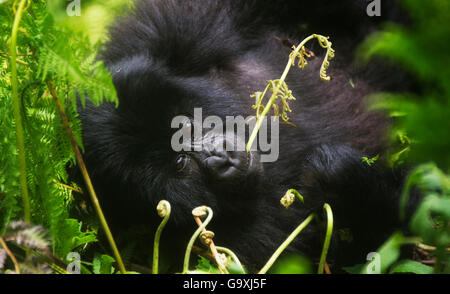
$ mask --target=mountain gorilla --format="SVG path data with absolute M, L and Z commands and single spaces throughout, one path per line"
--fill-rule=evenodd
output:
M 365 11 L 370 1 L 359 0 L 283 1 L 265 0 L 227 1 L 205 0 L 139 0 L 130 15 L 117 21 L 110 30 L 110 38 L 101 57 L 109 68 L 119 97 L 119 107 L 106 103 L 98 107 L 90 105 L 81 110 L 86 163 L 109 220 L 117 227 L 143 223 L 153 230 L 161 222 L 155 211 L 156 204 L 164 198 L 172 204 L 172 215 L 163 239 L 163 248 L 174 246 L 170 255 L 182 254 L 190 236 L 196 227 L 191 214 L 193 208 L 205 204 L 213 209 L 214 217 L 208 228 L 216 232 L 215 243 L 234 250 L 247 267 L 254 270 L 261 266 L 296 226 L 315 210 L 321 216 L 324 202 L 331 204 L 335 219 L 335 228 L 328 261 L 336 265 L 362 263 L 369 252 L 374 251 L 395 229 L 403 227 L 398 220 L 398 200 L 407 171 L 386 168 L 380 159 L 372 165 L 363 162 L 362 157 L 382 156 L 387 147 L 384 134 L 390 122 L 382 113 L 366 111 L 364 96 L 382 90 L 404 89 L 408 87 L 390 67 L 383 67 L 378 63 L 358 68 L 353 61 L 357 45 L 374 30 L 380 22 L 391 19 L 397 9 L 392 0 L 389 7 L 383 2 L 381 18 L 369 17 Z M 290 122 L 296 126 L 281 124 L 279 131 L 279 158 L 273 162 L 259 162 L 259 152 L 205 150 L 175 152 L 171 146 L 171 138 L 177 129 L 170 128 L 174 116 L 183 115 L 193 120 L 195 108 L 201 108 L 203 116 L 244 116 L 254 115 L 252 94 L 265 88 L 267 81 L 281 76 L 293 46 L 313 33 L 329 36 L 336 54 L 327 74 L 333 78 L 328 82 L 321 81 L 318 75 L 325 51 L 314 41 L 306 44 L 312 55 L 305 69 L 292 68 L 286 81 L 296 100 L 291 102 Z M 324 224 L 316 220 L 289 246 L 288 251 L 309 255 L 312 260 L 318 259 L 324 238 Z M 305 204 L 297 203 L 287 210 L 280 206 L 280 199 L 289 188 L 296 188 L 305 197 Z M 341 232 L 351 232 L 351 238 L 342 238 Z M 223 134 L 222 142 L 229 140 L 229 134 Z

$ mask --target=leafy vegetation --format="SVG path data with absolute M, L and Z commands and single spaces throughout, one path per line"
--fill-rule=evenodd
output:
M 401 150 L 393 150 L 389 161 L 393 165 L 405 162 L 416 167 L 410 174 L 405 186 L 400 205 L 400 215 L 404 219 L 407 200 L 412 189 L 417 187 L 424 196 L 419 207 L 412 218 L 410 227 L 415 236 L 407 238 L 399 233 L 394 234 L 378 251 L 381 257 L 381 272 L 440 273 L 450 273 L 450 175 L 450 138 L 448 134 L 450 111 L 450 53 L 448 49 L 450 42 L 450 27 L 446 24 L 450 23 L 450 2 L 443 0 L 430 0 L 425 3 L 412 0 L 402 0 L 412 19 L 412 25 L 407 28 L 395 25 L 388 25 L 385 30 L 369 38 L 361 47 L 361 55 L 366 59 L 381 57 L 389 59 L 405 68 L 416 78 L 421 87 L 418 93 L 406 93 L 402 94 L 380 93 L 372 97 L 372 108 L 386 110 L 396 120 L 390 132 L 393 142 Z M 429 266 L 409 260 L 398 260 L 402 246 L 414 243 Z
M 68 28 L 56 25 L 51 14 L 47 10 L 45 1 L 14 1 L 7 1 L 0 5 L 0 53 L 2 57 L 0 68 L 0 133 L 2 134 L 0 148 L 0 192 L 3 198 L 0 204 L 1 232 L 3 236 L 11 220 L 23 218 L 28 223 L 40 224 L 47 229 L 51 242 L 52 252 L 64 261 L 67 254 L 77 248 L 84 247 L 97 240 L 96 235 L 99 229 L 98 223 L 84 224 L 79 220 L 70 217 L 70 210 L 74 202 L 73 191 L 80 191 L 76 184 L 69 182 L 66 168 L 75 164 L 75 155 L 72 143 L 65 128 L 69 127 L 75 142 L 81 146 L 80 123 L 76 118 L 77 97 L 83 105 L 87 94 L 93 103 L 99 104 L 106 96 L 109 101 L 117 101 L 114 87 L 108 71 L 95 57 L 99 45 L 92 46 L 86 37 L 79 33 L 75 33 Z M 65 117 L 68 125 L 64 126 L 60 115 Z

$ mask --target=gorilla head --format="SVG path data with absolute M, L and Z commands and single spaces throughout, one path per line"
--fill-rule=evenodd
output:
M 361 157 L 382 154 L 385 147 L 383 133 L 388 123 L 381 113 L 365 111 L 363 97 L 386 86 L 384 73 L 377 67 L 357 72 L 351 62 L 356 45 L 374 26 L 358 1 L 318 1 L 317 5 L 301 1 L 279 1 L 148 0 L 138 2 L 134 11 L 111 28 L 111 37 L 102 56 L 112 75 L 119 97 L 119 107 L 106 103 L 98 107 L 90 105 L 81 110 L 86 163 L 109 219 L 115 223 L 128 224 L 138 223 L 156 226 L 159 222 L 155 209 L 158 202 L 164 198 L 172 204 L 173 212 L 170 222 L 174 242 L 185 245 L 187 236 L 194 230 L 191 209 L 201 205 L 211 206 L 215 216 L 210 226 L 216 233 L 216 242 L 235 251 L 250 268 L 260 266 L 283 240 L 310 212 L 321 208 L 325 201 L 334 209 L 336 229 L 350 228 L 354 236 L 352 244 L 341 241 L 336 234 L 332 242 L 333 251 L 329 259 L 352 264 L 356 260 L 360 261 L 397 227 L 397 199 L 404 177 L 404 172 L 384 169 L 381 164 L 368 165 L 362 162 Z M 326 84 L 318 78 L 323 50 L 315 44 L 307 45 L 314 56 L 305 70 L 292 69 L 286 81 L 296 98 L 291 104 L 291 121 L 296 127 L 280 124 L 278 142 L 273 141 L 271 147 L 279 146 L 279 155 L 274 162 L 263 162 L 262 157 L 271 151 L 247 151 L 236 149 L 243 142 L 234 127 L 218 133 L 212 130 L 214 125 L 196 117 L 195 109 L 201 109 L 202 118 L 215 117 L 224 122 L 230 117 L 247 117 L 255 113 L 250 95 L 265 88 L 266 81 L 279 77 L 283 71 L 293 44 L 297 44 L 312 32 L 331 36 L 337 56 L 329 71 L 332 80 Z M 289 247 L 289 251 L 306 253 L 315 259 L 323 239 L 321 223 L 314 223 Z M 305 205 L 295 205 L 288 212 L 280 207 L 279 199 L 290 188 L 296 188 L 305 198 Z M 188 142 L 192 150 L 173 148 L 173 139 L 177 132 L 192 134 Z M 327 5 L 327 22 L 319 12 L 321 5 Z M 195 148 L 206 140 L 211 143 L 212 148 Z M 341 6 L 346 15 L 330 13 Z M 202 135 L 194 136 L 197 129 L 202 127 Z M 276 4 L 280 7 L 275 13 L 271 7 Z M 361 24 L 350 23 L 352 18 Z M 222 150 L 225 144 L 232 148 Z

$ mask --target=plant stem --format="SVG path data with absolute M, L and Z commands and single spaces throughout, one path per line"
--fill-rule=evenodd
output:
M 288 237 L 278 248 L 271 257 L 261 270 L 257 273 L 260 274 L 265 274 L 270 268 L 279 256 L 286 248 L 297 236 L 314 218 L 314 214 L 310 214 L 289 236 Z
M 229 255 L 240 269 L 243 272 L 241 273 L 246 273 L 246 272 L 240 261 L 234 252 L 227 248 L 226 247 L 216 246 L 217 251 L 221 251 Z
M 64 188 L 78 193 L 83 194 L 83 193 L 82 189 L 70 186 L 59 182 L 55 180 L 53 182 L 57 185 Z
M 5 250 L 8 255 L 11 259 L 14 265 L 15 270 L 16 274 L 20 274 L 20 270 L 19 265 L 17 261 L 17 260 L 12 252 L 11 252 L 6 243 L 2 237 L 0 237 L 0 243 Z
M 294 195 L 300 202 L 304 204 L 304 199 L 302 195 L 300 195 L 300 193 L 295 189 L 289 189 L 288 192 L 289 193 L 295 194 Z
M 323 247 L 321 255 L 320 262 L 319 260 L 318 274 L 323 274 L 325 262 L 331 239 L 332 232 L 333 228 L 333 214 L 331 208 L 329 204 L 325 203 L 324 205 L 324 209 L 326 213 L 327 217 L 327 229 Z
M 205 220 L 198 228 L 194 233 L 191 238 L 187 246 L 185 254 L 183 269 L 182 274 L 186 274 L 188 272 L 189 266 L 190 255 L 192 248 L 193 245 L 195 241 L 203 230 L 208 225 L 211 220 L 213 216 L 213 212 L 212 212 L 211 208 L 205 206 L 204 208 L 207 210 L 208 214 Z
M 218 266 L 219 270 L 222 274 L 224 273 L 228 273 L 227 269 L 226 268 L 222 263 L 219 257 L 216 246 L 215 247 L 214 241 L 211 240 L 210 244 L 209 245 L 210 249 L 215 261 Z M 203 223 L 199 217 L 194 217 L 194 219 L 196 222 L 198 226 L 202 226 Z M 207 227 L 203 228 L 202 232 L 206 232 L 206 228 Z
M 158 274 L 159 254 L 159 247 L 160 237 L 163 230 L 170 216 L 171 211 L 171 207 L 169 202 L 168 202 L 164 200 L 159 203 L 164 206 L 165 210 L 165 214 L 162 221 L 158 227 L 156 232 L 155 234 L 154 245 L 153 256 L 153 260 L 152 273 L 154 274 Z
M 16 136 L 19 160 L 20 178 L 20 184 L 23 203 L 24 217 L 25 222 L 30 223 L 31 219 L 31 215 L 26 173 L 26 160 L 24 138 L 24 131 L 22 121 L 20 99 L 18 93 L 18 84 L 16 59 L 17 55 L 17 37 L 20 21 L 24 12 L 24 7 L 27 0 L 21 0 L 17 9 L 14 20 L 11 36 L 10 54 L 11 58 L 11 83 L 13 103 L 13 110 L 16 129 Z
M 102 227 L 105 233 L 107 238 L 116 260 L 119 266 L 120 271 L 124 274 L 126 274 L 126 270 L 109 227 L 105 218 L 91 181 L 83 159 L 80 151 L 77 144 L 73 133 L 70 127 L 68 119 L 65 114 L 59 99 L 55 90 L 51 82 L 47 80 L 47 84 L 52 96 L 53 97 L 59 111 L 62 120 L 70 139 L 72 147 L 74 151 L 79 167 L 84 179 L 88 192 L 90 196 L 95 209 L 100 221 Z
M 291 56 L 294 57 L 290 58 L 286 66 L 277 86 L 273 91 L 271 97 L 265 107 L 262 113 L 258 118 L 255 126 L 250 137 L 246 147 L 247 152 L 249 152 L 255 138 L 265 117 L 268 113 L 274 102 L 277 98 L 277 95 L 280 89 L 288 74 L 290 69 L 294 63 L 295 57 L 304 45 L 310 40 L 317 37 L 315 34 L 308 37 L 301 42 L 299 46 L 296 47 Z M 267 87 L 263 94 L 266 95 Z

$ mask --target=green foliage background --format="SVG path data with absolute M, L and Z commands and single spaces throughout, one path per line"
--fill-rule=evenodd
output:
M 420 244 L 432 245 L 434 249 L 431 254 L 436 261 L 434 267 L 434 273 L 450 273 L 450 181 L 449 173 L 450 169 L 450 52 L 450 2 L 445 0 L 430 0 L 425 2 L 412 0 L 401 0 L 412 19 L 412 25 L 407 28 L 392 24 L 386 25 L 384 31 L 374 34 L 362 45 L 360 54 L 367 60 L 376 57 L 388 59 L 398 64 L 411 73 L 416 80 L 419 89 L 417 93 L 405 93 L 401 94 L 383 93 L 372 96 L 372 109 L 385 109 L 395 119 L 390 134 L 394 146 L 399 146 L 399 150 L 393 150 L 390 160 L 391 165 L 406 163 L 416 167 L 410 174 L 405 186 L 400 205 L 400 215 L 404 218 L 404 211 L 411 188 L 418 187 L 424 195 L 422 202 L 412 219 L 410 227 L 418 239 L 409 239 L 397 233 L 380 248 L 381 259 L 385 258 L 382 267 L 382 272 L 410 272 L 425 273 L 431 270 L 410 261 L 402 261 L 395 265 L 401 246 L 411 242 Z
M 23 171 L 19 169 L 16 139 L 15 119 L 12 106 L 14 98 L 19 100 L 24 126 L 27 186 L 30 194 L 31 216 L 32 223 L 41 224 L 48 229 L 54 254 L 64 259 L 69 252 L 96 240 L 97 227 L 95 223 L 88 225 L 69 217 L 69 211 L 74 200 L 71 186 L 76 188 L 76 184 L 68 182 L 67 168 L 75 163 L 74 154 L 66 131 L 63 126 L 59 113 L 47 86 L 47 81 L 52 83 L 68 118 L 76 139 L 81 147 L 80 124 L 77 118 L 76 105 L 77 96 L 84 103 L 85 94 L 95 103 L 99 103 L 105 98 L 110 101 L 116 101 L 116 94 L 109 73 L 96 58 L 99 44 L 92 44 L 87 36 L 71 29 L 63 24 L 57 24 L 46 8 L 46 1 L 33 1 L 23 15 L 18 33 L 17 50 L 19 97 L 13 97 L 11 87 L 13 82 L 10 71 L 10 49 L 12 25 L 14 19 L 13 0 L 0 4 L 0 135 L 0 193 L 3 198 L 0 204 L 0 218 L 1 234 L 5 232 L 6 226 L 11 220 L 19 218 L 24 214 L 21 199 L 21 191 L 19 187 L 19 174 Z

